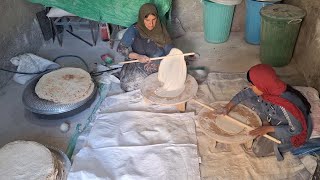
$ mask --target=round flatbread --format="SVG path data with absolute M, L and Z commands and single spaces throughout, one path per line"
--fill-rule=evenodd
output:
M 39 80 L 35 88 L 35 92 L 39 98 L 55 102 L 55 103 L 68 104 L 80 102 L 90 96 L 93 91 L 94 87 L 94 83 L 92 82 L 91 77 L 89 73 L 79 68 L 61 68 L 61 69 L 53 71 L 42 76 Z
M 36 142 L 30 141 L 15 141 L 10 143 L 9 143 L 0 149 L 0 174 L 2 178 L 9 179 L 19 179 L 38 180 L 36 179 L 51 180 L 56 179 L 56 173 L 54 165 L 54 160 L 52 155 L 49 149 L 42 145 Z

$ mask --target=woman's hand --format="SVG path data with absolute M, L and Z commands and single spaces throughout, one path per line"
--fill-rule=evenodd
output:
M 255 129 L 250 131 L 249 134 L 249 135 L 256 136 L 262 136 L 270 132 L 274 132 L 275 130 L 273 126 L 263 126 L 259 127 Z
M 146 63 L 150 62 L 150 58 L 144 55 L 139 55 L 137 58 L 138 61 L 142 63 Z
M 150 58 L 144 55 L 137 54 L 137 53 L 132 52 L 129 54 L 129 58 L 132 59 L 136 59 L 141 63 L 146 63 L 150 62 Z

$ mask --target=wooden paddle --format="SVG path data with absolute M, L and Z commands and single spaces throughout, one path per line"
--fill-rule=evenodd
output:
M 176 56 L 180 56 L 181 54 L 180 55 L 176 55 L 164 56 L 160 57 L 150 58 L 150 61 L 158 60 L 162 59 L 166 57 Z M 139 62 L 139 60 L 133 60 L 129 61 L 119 62 L 119 64 L 125 64 Z M 191 52 L 193 53 L 187 53 L 181 55 L 188 56 L 197 54 L 193 52 Z
M 235 119 L 227 115 L 225 115 L 226 119 L 227 119 L 231 122 L 240 126 L 248 129 L 249 130 L 254 130 L 254 128 Z M 274 142 L 278 144 L 282 144 L 280 143 L 282 142 L 277 139 L 267 134 L 263 135 L 263 136 Z M 198 101 L 194 99 L 193 100 L 194 102 L 212 111 L 215 111 L 215 109 L 213 109 L 213 108 Z

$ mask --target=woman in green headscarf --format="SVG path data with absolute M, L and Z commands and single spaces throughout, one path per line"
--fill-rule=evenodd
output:
M 145 78 L 149 75 L 158 71 L 159 61 L 150 61 L 150 58 L 154 57 L 158 57 L 167 55 L 173 47 L 171 39 L 164 24 L 160 21 L 157 10 L 155 5 L 151 3 L 147 3 L 142 5 L 139 12 L 138 22 L 129 27 L 126 31 L 118 47 L 117 51 L 126 57 L 126 60 L 135 59 L 140 61 L 137 63 L 132 63 L 124 65 L 120 74 L 120 84 L 122 89 L 126 91 L 130 91 L 134 90 L 139 89 L 141 84 Z

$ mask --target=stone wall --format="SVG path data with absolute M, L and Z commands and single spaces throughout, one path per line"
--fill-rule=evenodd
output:
M 202 32 L 203 30 L 203 4 L 201 0 L 173 0 L 173 17 L 178 17 L 181 22 L 182 25 L 186 31 L 197 32 Z M 242 3 L 236 6 L 234 14 L 233 24 L 232 27 L 232 31 L 244 31 L 244 27 L 245 23 L 244 21 L 245 17 L 245 3 L 243 0 Z
M 16 55 L 21 54 L 27 52 L 36 52 L 42 44 L 43 39 L 39 25 L 37 21 L 35 13 L 42 10 L 42 7 L 38 5 L 32 4 L 25 0 L 1 0 L 0 3 L 0 67 L 8 69 L 14 70 L 9 60 Z M 14 74 L 0 71 L 0 89 L 4 86 L 12 76 Z
M 303 9 L 306 10 L 307 14 L 302 24 L 297 42 L 294 53 L 293 58 L 294 61 L 297 62 L 298 66 L 303 73 L 307 81 L 308 85 L 313 87 L 320 91 L 320 0 L 285 0 L 285 3 L 294 5 Z

